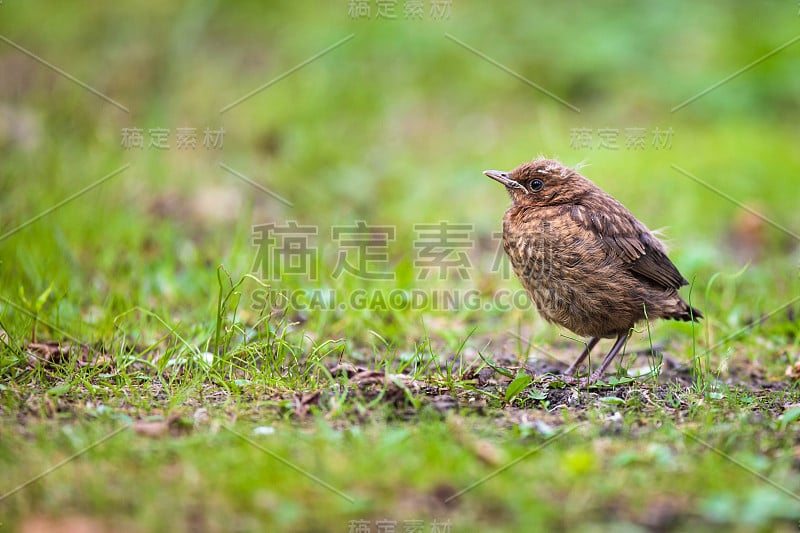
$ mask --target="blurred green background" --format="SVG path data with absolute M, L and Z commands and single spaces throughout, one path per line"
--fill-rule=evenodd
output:
M 138 304 L 189 322 L 209 312 L 218 264 L 237 276 L 250 271 L 254 259 L 251 225 L 291 220 L 318 226 L 323 249 L 329 246 L 330 226 L 359 220 L 397 226 L 397 240 L 390 248 L 400 287 L 413 287 L 413 224 L 446 221 L 475 224 L 478 241 L 498 230 L 508 199 L 481 171 L 487 168 L 507 169 L 541 154 L 569 164 L 587 163 L 583 173 L 622 201 L 651 228 L 664 228 L 678 266 L 704 290 L 713 273 L 733 274 L 750 263 L 735 285 L 751 294 L 741 314 L 764 312 L 797 291 L 798 240 L 671 167 L 676 165 L 783 227 L 800 231 L 798 211 L 800 44 L 793 43 L 674 112 L 677 106 L 795 38 L 800 32 L 797 4 L 789 2 L 729 2 L 725 4 L 608 2 L 595 4 L 506 2 L 489 7 L 480 1 L 424 2 L 419 18 L 406 17 L 406 1 L 392 2 L 395 18 L 382 18 L 380 2 L 142 2 L 87 6 L 7 1 L 0 5 L 0 154 L 0 220 L 5 233 L 125 164 L 130 168 L 0 242 L 0 277 L 5 298 L 15 298 L 19 286 L 36 295 L 53 282 L 59 303 L 50 316 L 79 328 L 89 314 L 97 324 Z M 177 150 L 174 137 L 180 127 L 225 129 L 222 149 Z M 152 128 L 168 128 L 170 149 L 124 149 L 122 128 Z M 8 39 L 129 109 L 123 111 L 20 51 Z M 221 168 L 221 162 L 291 201 L 290 208 Z M 625 147 L 629 128 L 645 131 L 641 150 Z M 617 149 L 598 146 L 602 129 L 617 132 Z M 746 302 L 732 296 L 707 313 L 728 312 Z M 289 71 L 293 72 L 221 114 L 220 110 Z M 588 130 L 593 146 L 577 146 L 574 135 Z M 297 70 L 291 70 L 350 35 L 347 41 Z M 653 142 L 656 131 L 671 131 L 667 146 Z M 330 272 L 336 249 L 324 253 L 323 272 Z M 517 283 L 491 278 L 490 288 Z M 370 13 L 358 15 L 357 6 L 367 4 Z M 569 105 L 535 88 L 534 83 Z

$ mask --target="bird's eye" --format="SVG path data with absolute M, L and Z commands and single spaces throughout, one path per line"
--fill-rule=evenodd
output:
M 533 179 L 535 180 L 532 180 L 529 186 L 531 191 L 533 192 L 537 192 L 542 190 L 544 186 L 544 182 L 542 180 L 538 179 Z

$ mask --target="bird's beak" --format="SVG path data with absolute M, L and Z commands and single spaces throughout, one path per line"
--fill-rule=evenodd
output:
M 515 188 L 519 186 L 518 182 L 510 178 L 508 173 L 495 170 L 487 170 L 483 172 L 487 176 L 493 179 L 507 187 Z

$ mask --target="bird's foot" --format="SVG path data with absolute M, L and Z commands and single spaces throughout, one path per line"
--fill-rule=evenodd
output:
M 548 373 L 536 377 L 536 383 L 550 387 L 561 388 L 565 386 L 573 386 L 578 384 L 578 379 L 570 375 Z
M 563 374 L 559 376 L 559 380 L 564 383 L 568 385 L 578 385 L 580 382 L 580 380 L 574 376 L 570 374 Z
M 540 383 L 560 385 L 575 386 L 582 388 L 586 388 L 597 384 L 604 375 L 598 372 L 594 372 L 588 376 L 580 378 L 566 374 L 541 376 L 538 380 Z
M 602 376 L 602 374 L 598 372 L 594 372 L 587 377 L 581 378 L 578 382 L 579 387 L 585 388 L 595 384 L 599 381 Z

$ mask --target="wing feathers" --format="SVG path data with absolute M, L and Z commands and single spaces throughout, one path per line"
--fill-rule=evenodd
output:
M 604 212 L 598 213 L 586 205 L 573 205 L 570 210 L 571 217 L 578 224 L 588 230 L 601 241 L 608 253 L 616 256 L 629 265 L 629 270 L 639 277 L 668 289 L 678 289 L 688 283 L 667 256 L 663 244 L 652 235 L 649 230 L 619 203 L 611 197 L 603 198 Z M 609 199 L 613 200 L 613 210 L 609 210 Z

